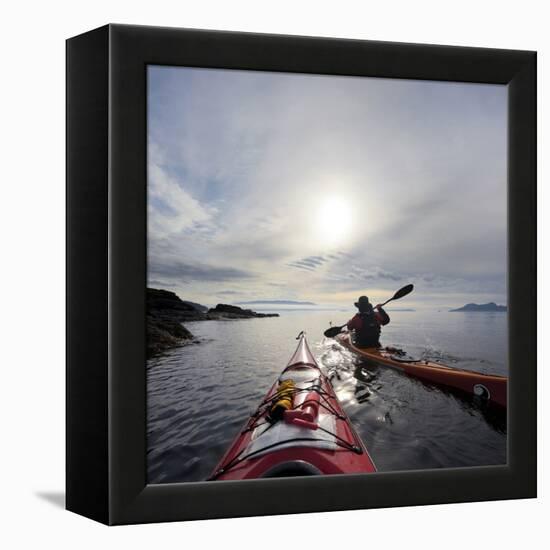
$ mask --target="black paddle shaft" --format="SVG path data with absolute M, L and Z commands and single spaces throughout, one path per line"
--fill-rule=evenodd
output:
M 394 300 L 399 299 L 411 293 L 414 288 L 414 284 L 408 284 L 397 291 L 392 297 L 378 307 L 381 307 Z M 335 327 L 331 327 L 324 332 L 325 337 L 333 337 L 340 333 L 342 329 L 346 326 L 347 323 L 343 325 Z

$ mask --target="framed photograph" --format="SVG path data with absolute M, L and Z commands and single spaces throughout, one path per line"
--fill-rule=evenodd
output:
M 67 40 L 67 509 L 107 524 L 121 524 L 536 497 L 536 56 L 534 52 L 112 25 Z

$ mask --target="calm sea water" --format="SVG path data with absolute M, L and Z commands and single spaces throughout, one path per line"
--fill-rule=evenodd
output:
M 149 360 L 147 365 L 148 395 L 148 475 L 150 483 L 197 481 L 207 478 L 248 417 L 256 408 L 286 364 L 296 345 L 295 337 L 302 330 L 306 330 L 313 353 L 327 373 L 334 371 L 333 383 L 337 394 L 380 471 L 506 464 L 506 419 L 499 415 L 489 414 L 463 399 L 384 367 L 368 367 L 331 339 L 324 338 L 322 334 L 329 324 L 343 324 L 354 312 L 286 312 L 277 318 L 197 322 L 185 324 L 200 342 L 172 350 L 162 356 Z M 381 343 L 403 348 L 413 356 L 439 360 L 449 365 L 488 373 L 507 374 L 507 317 L 505 313 L 396 312 L 390 312 L 392 323 L 383 329 Z

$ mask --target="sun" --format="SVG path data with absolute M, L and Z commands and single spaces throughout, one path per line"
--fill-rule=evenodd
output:
M 316 238 L 322 242 L 322 244 L 330 246 L 337 246 L 342 244 L 350 237 L 353 224 L 353 220 L 352 209 L 350 201 L 340 196 L 328 196 L 321 199 L 317 208 L 314 220 L 314 230 Z

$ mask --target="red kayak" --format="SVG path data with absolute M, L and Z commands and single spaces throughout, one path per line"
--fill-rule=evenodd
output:
M 355 431 L 340 404 L 328 379 L 322 372 L 308 346 L 305 336 L 302 332 L 298 337 L 299 344 L 288 364 L 213 471 L 210 480 L 235 480 L 263 478 L 339 474 L 351 474 L 375 472 L 376 468 L 363 443 Z
M 413 360 L 399 355 L 399 351 L 391 348 L 360 348 L 354 345 L 350 338 L 349 333 L 342 333 L 336 337 L 337 341 L 360 357 L 391 368 L 402 371 L 414 377 L 433 384 L 461 391 L 468 394 L 477 396 L 487 402 L 503 407 L 507 407 L 507 377 L 495 375 L 488 375 L 473 371 L 452 368 L 436 362 L 420 360 Z

